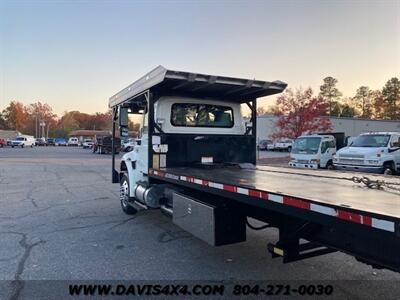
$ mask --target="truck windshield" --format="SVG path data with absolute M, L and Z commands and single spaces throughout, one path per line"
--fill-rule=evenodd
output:
M 18 137 L 14 140 L 20 141 L 24 141 L 26 139 L 23 137 Z
M 173 126 L 196 127 L 210 127 L 233 128 L 233 111 L 231 107 L 207 104 L 178 103 L 172 104 L 171 119 L 171 123 Z
M 291 153 L 296 154 L 317 154 L 320 146 L 321 141 L 321 137 L 300 137 L 295 140 L 293 144 Z
M 354 140 L 350 146 L 351 147 L 385 147 L 387 146 L 390 139 L 390 135 L 360 135 Z

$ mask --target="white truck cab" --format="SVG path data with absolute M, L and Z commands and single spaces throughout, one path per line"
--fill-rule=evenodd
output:
M 333 161 L 335 168 L 345 170 L 361 171 L 388 174 L 393 174 L 400 171 L 400 132 L 374 132 L 372 133 L 364 133 L 355 138 L 350 145 L 338 151 Z
M 172 97 L 166 96 L 159 99 L 154 105 L 154 121 L 165 134 L 177 134 L 196 135 L 192 138 L 199 141 L 209 139 L 204 135 L 243 135 L 245 132 L 245 123 L 241 111 L 241 107 L 239 103 L 230 103 L 225 101 L 209 100 L 185 97 Z M 121 160 L 129 175 L 129 187 L 135 187 L 138 182 L 144 182 L 147 180 L 148 164 L 148 112 L 143 115 L 140 130 L 140 139 L 138 139 L 133 151 L 124 154 Z M 154 152 L 160 153 L 156 165 L 161 168 L 165 168 L 168 150 L 168 145 L 163 145 L 157 136 L 152 136 L 152 143 Z M 211 163 L 215 161 L 214 157 L 203 156 L 201 161 Z M 129 188 L 130 197 L 135 197 L 136 188 Z
M 298 137 L 293 143 L 290 155 L 290 159 L 289 166 L 293 167 L 304 168 L 316 169 L 321 168 L 330 168 L 333 163 L 333 156 L 336 152 L 336 141 L 334 136 L 330 135 L 318 135 L 306 135 Z

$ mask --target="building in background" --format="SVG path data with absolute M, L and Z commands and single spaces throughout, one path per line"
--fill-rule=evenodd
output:
M 22 134 L 21 133 L 17 131 L 13 130 L 0 130 L 0 137 L 1 139 L 10 140 L 14 139 L 18 136 Z
M 396 132 L 400 132 L 400 120 L 377 120 L 363 119 L 351 118 L 329 117 L 331 121 L 332 125 L 332 132 L 344 132 L 346 136 L 357 136 L 362 133 L 367 132 L 390 132 L 388 131 Z M 263 115 L 257 117 L 257 136 L 258 140 L 269 139 L 271 135 L 275 130 L 275 124 L 277 117 L 273 115 Z

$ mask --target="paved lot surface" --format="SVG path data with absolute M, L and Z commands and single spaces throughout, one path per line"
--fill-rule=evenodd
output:
M 266 165 L 283 166 L 287 167 L 290 159 L 290 153 L 288 152 L 272 151 L 258 151 L 257 154 L 258 164 L 262 165 Z
M 158 211 L 143 212 L 133 216 L 127 216 L 120 210 L 118 198 L 118 186 L 110 183 L 110 156 L 94 154 L 90 151 L 77 148 L 64 148 L 47 147 L 43 148 L 12 149 L 8 148 L 0 149 L 0 280 L 14 280 L 10 299 L 32 299 L 23 280 L 41 279 L 46 280 L 189 280 L 216 280 L 220 281 L 245 280 L 278 280 L 285 285 L 290 280 L 331 280 L 341 298 L 362 299 L 392 299 L 400 294 L 400 274 L 385 270 L 375 270 L 342 253 L 337 253 L 285 265 L 278 259 L 271 259 L 266 250 L 267 242 L 276 240 L 276 230 L 270 229 L 260 232 L 248 231 L 248 240 L 244 243 L 216 248 L 209 246 L 173 225 L 170 220 Z M 357 280 L 350 286 L 346 280 Z

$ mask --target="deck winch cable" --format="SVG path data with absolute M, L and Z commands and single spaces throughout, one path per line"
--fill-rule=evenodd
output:
M 394 182 L 390 182 L 382 180 L 373 180 L 365 176 L 360 177 L 354 176 L 350 178 L 348 177 L 341 177 L 321 175 L 302 173 L 296 173 L 281 171 L 268 170 L 258 169 L 258 170 L 266 172 L 279 173 L 293 175 L 300 175 L 305 176 L 322 178 L 331 179 L 335 179 L 351 181 L 354 183 L 361 183 L 365 185 L 367 187 L 371 189 L 384 190 L 392 190 L 398 192 L 400 192 L 400 183 Z

